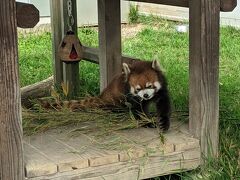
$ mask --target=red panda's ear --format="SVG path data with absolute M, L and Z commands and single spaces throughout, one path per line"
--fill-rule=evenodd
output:
M 161 71 L 161 67 L 159 62 L 157 60 L 153 60 L 152 64 L 152 68 L 157 71 Z
M 131 72 L 129 67 L 128 64 L 124 63 L 122 64 L 123 68 L 123 73 L 125 74 L 126 80 L 127 80 L 130 73 Z

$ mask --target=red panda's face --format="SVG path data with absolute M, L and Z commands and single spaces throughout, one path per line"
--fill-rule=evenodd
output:
M 148 100 L 154 97 L 155 93 L 159 91 L 162 87 L 161 83 L 159 79 L 159 73 L 161 73 L 160 65 L 158 61 L 155 60 L 151 62 L 153 63 L 140 61 L 136 63 L 132 66 L 130 68 L 129 64 L 123 63 L 123 72 L 125 75 L 126 81 L 128 81 L 130 88 L 130 92 L 133 96 L 137 96 L 141 98 L 143 100 Z
M 141 98 L 143 100 L 148 100 L 154 97 L 155 93 L 159 91 L 161 87 L 161 84 L 158 79 L 157 74 L 153 71 L 148 71 L 141 74 L 133 74 L 129 76 L 130 93 L 135 96 L 137 96 Z

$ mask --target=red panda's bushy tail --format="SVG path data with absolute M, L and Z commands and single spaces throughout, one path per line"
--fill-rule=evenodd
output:
M 61 101 L 52 103 L 46 100 L 41 100 L 40 98 L 39 102 L 40 106 L 45 109 L 55 109 L 57 110 L 66 108 L 71 110 L 74 111 L 87 109 L 92 108 L 100 108 L 105 106 L 109 103 L 107 102 L 98 97 L 88 97 L 90 98 L 86 98 L 81 100 L 79 100 Z

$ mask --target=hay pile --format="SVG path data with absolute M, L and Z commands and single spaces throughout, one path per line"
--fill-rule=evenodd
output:
M 148 118 L 144 115 L 141 116 L 141 120 L 136 120 L 128 109 L 115 109 L 115 111 L 109 110 L 94 109 L 84 110 L 77 112 L 72 112 L 68 109 L 54 110 L 44 110 L 40 108 L 39 109 L 31 110 L 23 109 L 23 130 L 25 135 L 32 135 L 54 129 L 59 130 L 63 129 L 67 129 L 67 134 L 71 136 L 80 136 L 83 134 L 88 137 L 92 144 L 97 147 L 109 150 L 114 150 L 129 151 L 136 148 L 135 146 L 141 147 L 141 148 L 146 150 L 145 145 L 140 145 L 132 140 L 118 135 L 119 131 L 129 129 L 133 129 L 141 127 L 146 125 L 150 123 L 155 125 L 156 117 Z M 177 119 L 183 122 L 187 120 L 188 116 L 187 112 L 176 112 L 172 114 L 172 118 Z M 159 141 L 164 144 L 165 140 L 164 134 L 159 131 Z M 84 151 L 88 149 L 88 147 L 84 147 L 83 150 Z
M 23 129 L 25 135 L 31 135 L 53 129 L 66 126 L 71 126 L 82 127 L 77 130 L 84 134 L 97 132 L 99 136 L 100 135 L 106 135 L 112 132 L 127 129 L 131 129 L 140 127 L 150 123 L 154 123 L 154 118 L 150 119 L 143 115 L 140 121 L 137 121 L 129 111 L 122 109 L 118 109 L 117 111 L 113 112 L 110 110 L 90 109 L 92 110 L 83 110 L 79 112 L 72 112 L 67 109 L 63 109 L 59 111 L 49 110 L 40 110 L 42 109 L 35 110 L 31 110 L 23 109 Z

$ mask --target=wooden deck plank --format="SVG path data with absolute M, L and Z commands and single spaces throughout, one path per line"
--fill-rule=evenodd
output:
M 164 134 L 164 138 L 161 139 L 157 130 L 158 129 L 144 128 L 134 129 L 114 132 L 110 135 L 101 137 L 95 135 L 96 133 L 81 134 L 78 130 L 87 124 L 71 127 L 67 127 L 49 131 L 47 133 L 30 137 L 27 142 L 31 144 L 36 148 L 40 149 L 43 154 L 47 154 L 51 160 L 58 165 L 59 171 L 57 174 L 46 176 L 42 176 L 41 179 L 67 180 L 72 178 L 90 180 L 114 179 L 119 180 L 128 177 L 135 179 L 141 178 L 139 179 L 154 177 L 175 172 L 179 172 L 183 170 L 190 170 L 196 168 L 200 163 L 200 152 L 199 141 L 191 136 L 188 131 L 183 122 L 173 122 L 170 131 Z M 78 163 L 78 159 L 87 160 L 88 164 L 88 167 L 84 168 L 75 167 L 74 162 Z M 31 178 L 37 180 L 40 178 Z M 164 143 L 161 140 L 164 139 Z
M 25 168 L 25 176 L 28 177 L 35 177 L 44 175 L 48 175 L 52 174 L 57 173 L 57 165 L 40 153 L 40 152 L 30 145 L 24 142 L 23 144 L 24 148 L 24 152 Z
M 67 136 L 67 132 L 62 132 L 61 134 L 57 134 L 53 135 L 52 133 L 52 137 L 58 139 L 56 140 L 76 150 L 76 153 L 82 157 L 84 159 L 88 159 L 90 167 L 91 166 L 97 166 L 114 163 L 119 161 L 117 152 L 113 151 L 104 150 L 103 148 L 96 148 L 96 142 L 94 143 L 95 140 L 89 136 L 89 137 L 85 135 L 79 135 L 75 137 L 74 136 L 72 137 L 68 135 Z
M 185 151 L 183 150 L 191 149 L 199 147 L 199 140 L 196 139 L 186 134 L 185 134 L 180 131 L 176 131 L 171 130 L 165 137 L 167 143 L 175 145 L 174 146 L 174 151 Z
M 110 174 L 102 176 L 104 180 L 136 180 L 139 174 L 139 169 L 134 169 L 136 168 L 131 169 L 130 167 L 130 169 L 124 172 L 114 173 L 116 174 Z
M 85 178 L 81 180 L 104 180 L 103 177 L 96 177 L 92 178 Z
M 181 152 L 175 152 L 161 156 L 157 156 L 146 158 L 146 160 L 139 163 L 143 163 L 140 167 L 140 179 L 145 179 L 151 177 L 155 177 L 152 175 L 159 176 L 167 174 L 170 174 L 183 171 L 190 170 L 198 167 L 200 163 L 200 150 L 201 149 L 197 148 L 195 149 L 191 149 Z
M 136 145 L 132 148 L 124 150 L 119 153 L 119 160 L 122 161 L 133 161 L 136 159 L 147 156 L 162 155 L 173 152 L 174 150 L 174 145 L 169 143 L 165 144 L 162 143 L 159 137 L 158 138 L 152 139 L 148 141 L 139 142 L 137 143 L 136 141 Z
M 120 180 L 125 179 L 122 177 L 128 177 L 132 179 L 144 179 L 159 176 L 161 175 L 174 173 L 193 169 L 198 167 L 200 163 L 200 152 L 199 148 L 198 148 L 180 152 L 175 152 L 162 156 L 157 156 L 147 157 L 144 159 L 141 158 L 136 161 L 128 162 L 121 162 L 95 167 L 89 167 L 84 169 L 80 169 L 73 171 L 65 172 L 50 176 L 46 178 L 42 177 L 34 178 L 31 180 L 42 180 L 46 179 L 53 180 L 67 180 L 74 179 L 93 180 L 112 179 L 116 180 Z
M 37 180 L 43 180 L 47 179 L 56 180 L 67 180 L 72 178 L 75 179 L 82 179 L 86 180 L 99 179 L 103 179 L 104 176 L 111 175 L 117 175 L 126 173 L 130 171 L 136 171 L 138 174 L 139 169 L 138 165 L 130 164 L 126 162 L 121 162 L 117 163 L 111 164 L 95 167 L 87 167 L 89 168 L 74 170 L 76 171 L 58 173 L 58 174 L 52 176 L 38 177 L 32 179 Z
M 52 161 L 57 164 L 59 173 L 60 172 L 67 171 L 75 170 L 74 169 L 84 168 L 88 167 L 88 159 L 83 159 L 82 157 L 75 153 L 76 150 L 71 147 L 64 144 L 51 137 L 51 136 L 47 134 L 43 134 L 40 136 L 38 135 L 25 138 L 25 142 L 33 146 L 38 150 Z

